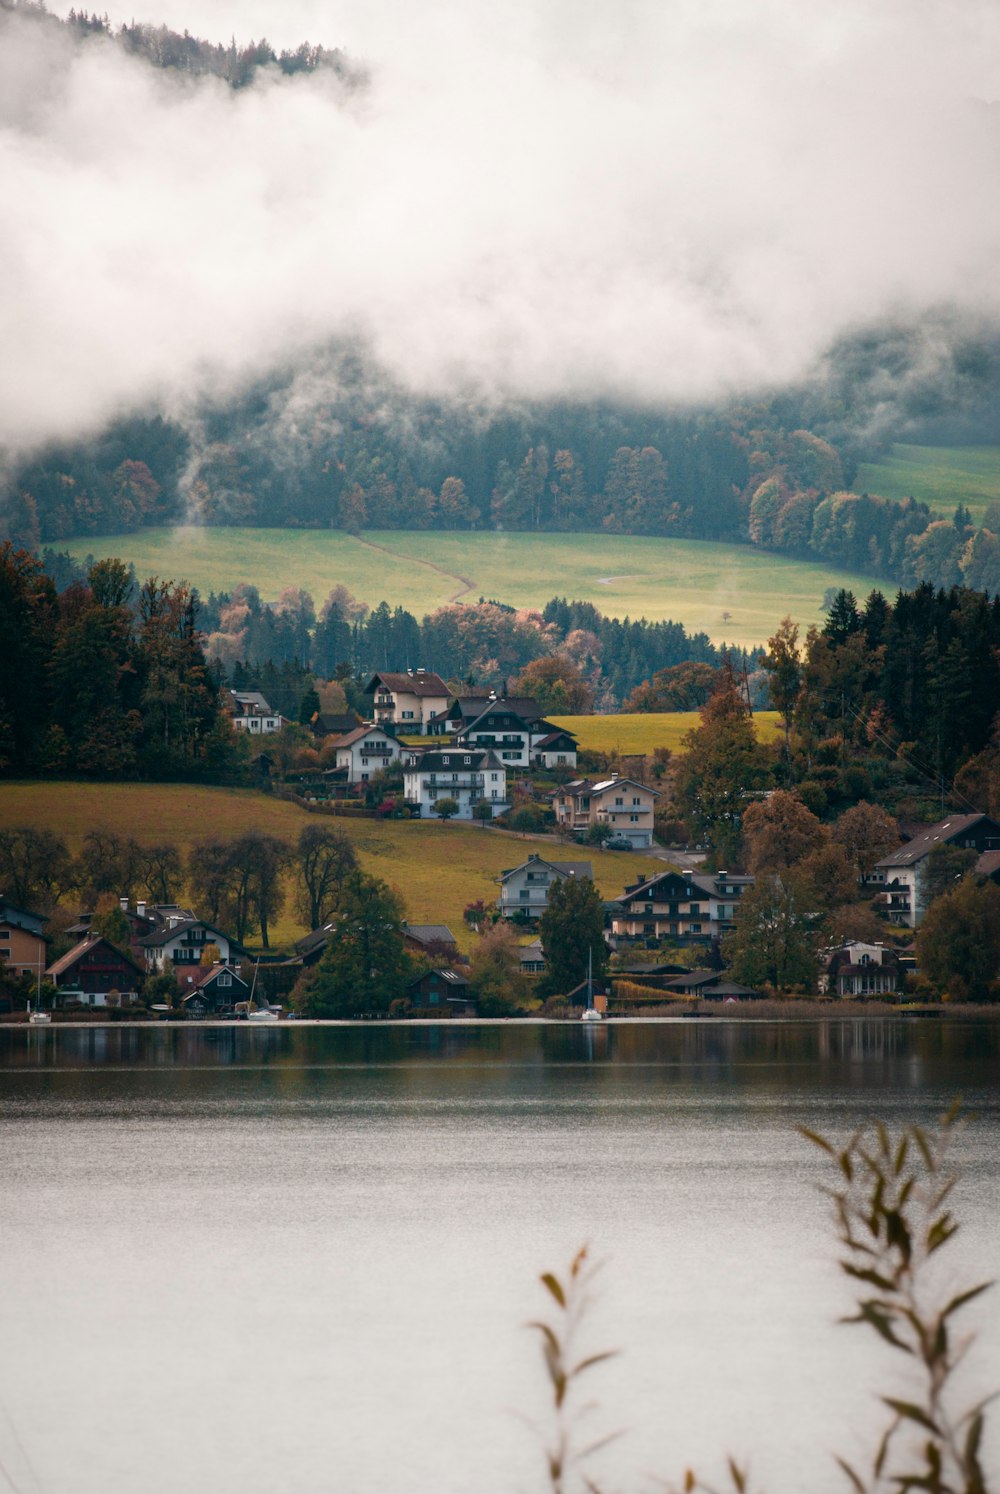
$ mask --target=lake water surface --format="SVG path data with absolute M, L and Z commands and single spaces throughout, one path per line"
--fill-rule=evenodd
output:
M 0 1261 L 0 1487 L 35 1494 L 508 1494 L 545 1488 L 533 1419 L 544 1420 L 544 1379 L 526 1321 L 544 1308 L 538 1271 L 562 1267 L 584 1239 L 605 1262 L 588 1346 L 622 1348 L 621 1358 L 594 1375 L 591 1431 L 624 1430 L 599 1467 L 609 1490 L 651 1489 L 692 1463 L 714 1475 L 726 1450 L 750 1459 L 757 1486 L 775 1494 L 825 1494 L 845 1487 L 829 1455 L 864 1456 L 877 1424 L 872 1393 L 901 1387 L 895 1357 L 834 1320 L 850 1305 L 836 1266 L 819 1154 L 796 1134 L 800 1124 L 843 1137 L 863 1118 L 930 1121 L 959 1094 L 980 1118 L 961 1140 L 960 1233 L 952 1268 L 964 1283 L 1000 1273 L 1000 1023 L 849 1021 L 830 1023 L 614 1023 L 598 1028 L 528 1024 L 0 1029 Z M 1000 1305 L 987 1297 L 968 1371 L 968 1392 L 1000 1382 Z M 996 1412 L 987 1459 L 1000 1469 Z

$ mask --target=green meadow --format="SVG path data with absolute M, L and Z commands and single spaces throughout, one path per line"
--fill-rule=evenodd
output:
M 183 527 L 67 541 L 65 547 L 75 558 L 119 556 L 133 563 L 138 574 L 185 579 L 203 592 L 230 590 L 240 582 L 253 583 L 269 601 L 287 586 L 303 586 L 320 603 L 336 583 L 343 583 L 363 601 L 373 605 L 384 599 L 420 616 L 451 600 L 477 600 L 481 595 L 518 606 L 541 607 L 555 595 L 592 602 L 607 616 L 674 620 L 717 641 L 749 646 L 765 641 L 787 613 L 804 627 L 822 621 L 821 604 L 827 588 L 848 587 L 863 596 L 876 584 L 870 578 L 818 564 L 787 559 L 747 547 L 702 541 L 590 534 L 394 531 L 353 536 L 333 531 Z
M 1000 500 L 1000 446 L 943 447 L 897 444 L 886 458 L 860 466 L 854 484 L 855 489 L 895 499 L 911 496 L 951 516 L 959 502 L 968 507 L 974 520 L 980 521 L 989 504 Z

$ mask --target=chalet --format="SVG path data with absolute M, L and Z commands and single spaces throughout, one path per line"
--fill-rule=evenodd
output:
M 353 787 L 368 783 L 373 775 L 384 769 L 392 762 L 399 760 L 400 746 L 394 737 L 380 726 L 366 726 L 362 725 L 333 741 L 337 769 L 345 773 L 347 782 Z
M 867 943 L 860 941 L 850 941 L 825 951 L 819 982 L 819 993 L 833 995 L 843 998 L 879 996 L 894 994 L 902 987 L 902 974 L 898 951 L 881 943 Z
M 674 995 L 703 1000 L 747 1000 L 760 999 L 760 993 L 731 980 L 724 971 L 697 969 L 667 979 L 664 983 L 664 990 Z
M 215 947 L 219 961 L 227 965 L 231 964 L 234 956 L 250 958 L 248 950 L 231 936 L 203 920 L 192 917 L 177 917 L 169 920 L 162 926 L 138 941 L 149 971 L 162 971 L 168 959 L 178 968 L 200 964 L 207 945 Z
M 434 724 L 434 733 L 448 735 L 457 742 L 480 748 L 491 748 L 507 767 L 531 767 L 576 766 L 577 741 L 571 732 L 556 729 L 544 716 L 536 700 L 527 697 L 503 698 L 491 692 L 487 695 L 462 696 L 453 700 L 443 718 Z
M 418 735 L 429 734 L 432 723 L 445 713 L 452 698 L 447 686 L 437 673 L 419 669 L 400 673 L 381 672 L 374 674 L 365 688 L 365 693 L 373 696 L 373 719 L 375 724 L 384 727 L 395 727 L 397 731 Z
M 411 1006 L 424 1009 L 436 1008 L 451 1015 L 475 1015 L 475 1002 L 470 993 L 468 978 L 463 974 L 448 967 L 432 970 L 412 981 L 406 989 Z
M 42 931 L 47 920 L 42 916 L 22 909 L 5 899 L 0 898 L 0 960 L 12 976 L 29 977 L 37 982 L 48 962 L 46 937 Z
M 503 870 L 500 877 L 499 911 L 506 918 L 518 912 L 532 918 L 540 918 L 547 908 L 549 891 L 555 883 L 572 877 L 594 879 L 590 861 L 548 861 L 533 853 L 527 860 L 515 868 Z
M 480 803 L 488 805 L 492 817 L 508 809 L 505 768 L 492 751 L 465 750 L 449 743 L 441 749 L 415 749 L 404 754 L 404 795 L 409 804 L 417 807 L 420 815 L 426 817 L 433 814 L 438 799 L 452 798 L 459 806 L 455 818 L 469 820 Z
M 919 926 L 928 904 L 927 887 L 928 859 L 936 847 L 945 845 L 974 850 L 980 858 L 987 853 L 1000 850 L 1000 823 L 985 814 L 955 815 L 933 825 L 918 828 L 906 844 L 877 862 L 874 875 L 881 883 L 882 910 L 890 922 L 915 928 Z
M 256 735 L 275 733 L 282 729 L 283 719 L 279 713 L 275 712 L 260 692 L 230 690 L 224 691 L 224 699 L 234 728 Z
M 209 966 L 201 967 L 194 973 L 188 973 L 181 976 L 180 1004 L 186 1016 L 191 1018 L 218 1015 L 228 1008 L 232 1008 L 237 1001 L 246 1002 L 251 994 L 251 985 L 244 980 L 238 970 L 225 963 L 217 962 Z
M 561 787 L 552 796 L 558 827 L 565 832 L 582 836 L 595 824 L 607 825 L 615 836 L 627 838 L 635 849 L 649 847 L 653 841 L 654 803 L 660 792 L 631 779 L 613 774 L 603 781 L 575 780 Z
M 746 888 L 753 884 L 754 878 L 740 874 L 681 872 L 669 870 L 625 888 L 612 915 L 612 934 L 616 944 L 640 941 L 650 944 L 666 939 L 682 944 L 707 944 L 720 937 L 734 926 L 739 900 Z
M 97 1007 L 110 1006 L 109 995 L 115 992 L 122 1005 L 136 1001 L 145 973 L 140 963 L 100 935 L 87 935 L 64 956 L 48 967 L 45 977 L 56 986 L 55 1006 L 82 1005 Z

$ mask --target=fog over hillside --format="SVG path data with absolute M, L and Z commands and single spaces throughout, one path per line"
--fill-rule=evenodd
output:
M 987 3 L 754 4 L 645 0 L 613 6 L 570 0 L 515 0 L 509 4 L 319 3 L 313 0 L 146 0 L 110 20 L 141 19 L 223 41 L 265 35 L 278 47 L 307 40 L 345 49 L 370 71 L 369 86 L 353 94 L 327 73 L 287 78 L 272 69 L 237 93 L 218 80 L 157 71 L 101 36 L 75 40 L 64 30 L 0 8 L 0 220 L 2 224 L 0 442 L 19 450 L 92 431 L 118 412 L 156 402 L 174 413 L 287 365 L 313 366 L 331 340 L 358 339 L 404 388 L 485 402 L 609 397 L 638 404 L 701 401 L 809 377 L 835 341 L 876 320 L 932 327 L 920 346 L 921 377 L 947 358 L 950 337 L 1000 325 L 999 121 L 991 66 L 1000 49 L 1000 9 Z

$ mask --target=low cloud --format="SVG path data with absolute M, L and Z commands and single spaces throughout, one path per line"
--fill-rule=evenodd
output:
M 0 337 L 0 441 L 15 449 L 92 430 L 118 411 L 155 402 L 174 410 L 310 356 L 334 339 L 362 339 L 394 380 L 417 391 L 494 401 L 599 396 L 655 403 L 700 400 L 804 378 L 839 336 L 876 320 L 912 321 L 953 307 L 964 327 L 1000 320 L 995 264 L 1000 261 L 999 112 L 989 95 L 988 66 L 1000 43 L 998 9 L 981 3 L 758 4 L 537 2 L 342 6 L 151 2 L 142 18 L 221 38 L 266 34 L 279 47 L 305 39 L 345 48 L 371 70 L 369 88 L 349 96 L 331 75 L 264 76 L 244 91 L 154 70 L 100 36 L 75 42 L 57 29 L 0 11 Z

